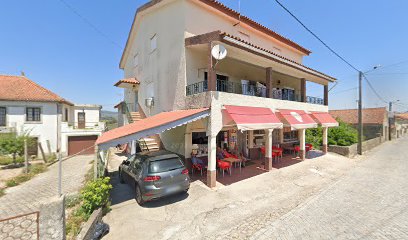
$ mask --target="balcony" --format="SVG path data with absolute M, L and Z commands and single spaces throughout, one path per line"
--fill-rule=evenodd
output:
M 77 122 L 62 122 L 61 124 L 61 128 L 62 132 L 77 132 L 82 131 L 80 132 L 87 131 L 94 131 L 101 132 L 106 130 L 106 126 L 104 122 L 86 122 L 84 125 Z
M 267 98 L 270 96 L 269 91 L 264 85 L 260 83 L 252 84 L 244 80 L 240 83 L 235 82 L 226 80 L 219 80 L 219 78 L 216 82 L 216 91 L 223 92 L 252 96 Z M 272 99 L 292 101 L 298 102 L 302 102 L 302 98 L 300 94 L 295 94 L 295 91 L 284 88 L 282 89 L 272 89 Z M 207 81 L 202 81 L 200 82 L 191 84 L 186 87 L 186 95 L 188 96 L 201 93 L 208 91 L 208 85 Z M 312 104 L 324 105 L 324 99 L 310 96 L 306 96 L 305 102 Z

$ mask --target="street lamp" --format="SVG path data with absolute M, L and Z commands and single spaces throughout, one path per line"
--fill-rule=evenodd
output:
M 372 69 L 365 72 L 359 71 L 359 92 L 358 111 L 358 142 L 357 151 L 359 155 L 362 155 L 362 142 L 363 132 L 362 113 L 362 81 L 363 75 L 375 70 L 381 67 L 381 65 L 377 65 L 372 68 Z

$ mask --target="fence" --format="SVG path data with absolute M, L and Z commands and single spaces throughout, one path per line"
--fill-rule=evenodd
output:
M 9 240 L 25 239 L 30 240 L 39 240 L 39 230 L 40 226 L 39 222 L 40 212 L 33 212 L 31 213 L 25 214 L 12 217 L 0 220 L 0 239 Z

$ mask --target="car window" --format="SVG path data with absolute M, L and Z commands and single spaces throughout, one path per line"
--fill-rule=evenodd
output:
M 149 163 L 149 173 L 159 173 L 173 170 L 181 168 L 185 167 L 184 166 L 181 161 L 180 158 L 168 158 L 170 159 L 165 159 L 161 160 L 153 161 Z

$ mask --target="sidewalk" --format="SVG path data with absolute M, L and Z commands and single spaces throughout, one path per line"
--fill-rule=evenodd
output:
M 0 198 L 0 219 L 2 219 L 24 213 L 29 213 L 35 211 L 37 211 L 42 202 L 58 194 L 58 164 L 54 164 L 49 167 L 47 171 L 36 176 L 32 179 L 18 186 L 6 189 L 6 195 Z M 94 155 L 83 156 L 77 156 L 67 160 L 62 163 L 62 189 L 64 194 L 78 191 L 82 184 L 86 173 L 93 165 L 89 163 L 93 160 Z

